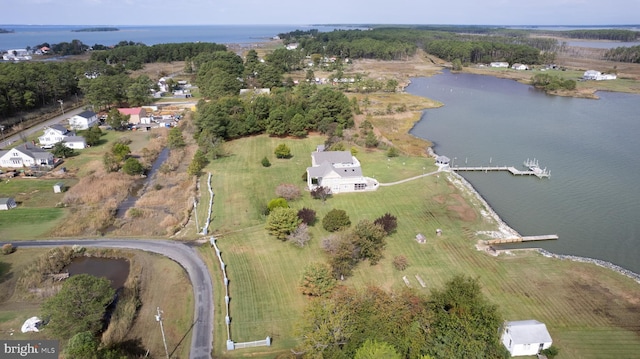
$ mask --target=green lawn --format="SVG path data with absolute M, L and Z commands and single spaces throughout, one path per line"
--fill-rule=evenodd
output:
M 306 191 L 300 200 L 289 203 L 294 208 L 308 207 L 316 210 L 319 221 L 332 208 L 346 209 L 353 224 L 362 219 L 372 220 L 388 212 L 398 217 L 398 231 L 389 237 L 384 259 L 376 267 L 362 262 L 352 276 L 342 284 L 362 288 L 371 284 L 389 289 L 405 287 L 402 277 L 406 276 L 415 290 L 426 293 L 440 286 L 456 274 L 478 277 L 488 298 L 498 305 L 506 320 L 536 319 L 546 323 L 556 344 L 561 350 L 560 358 L 640 357 L 640 338 L 637 324 L 640 320 L 640 286 L 630 279 L 593 265 L 548 259 L 531 251 L 495 257 L 476 250 L 476 231 L 493 229 L 496 225 L 480 216 L 478 209 L 467 204 L 477 202 L 448 182 L 445 175 L 441 174 L 366 193 L 340 194 L 328 199 L 326 203 L 311 199 Z M 211 171 L 215 198 L 211 231 L 217 234 L 230 281 L 231 339 L 238 342 L 264 339 L 268 335 L 274 339 L 273 347 L 225 352 L 226 332 L 223 319 L 224 289 L 215 251 L 207 246 L 201 250 L 214 275 L 216 311 L 215 352 L 235 357 L 250 355 L 269 357 L 289 351 L 297 341 L 296 327 L 307 300 L 296 289 L 302 273 L 307 263 L 326 260 L 319 243 L 327 234 L 318 222 L 311 230 L 313 239 L 307 247 L 300 249 L 269 236 L 264 229 L 265 218 L 261 213 L 263 206 L 275 196 L 275 187 L 281 183 L 293 183 L 305 188 L 301 177 L 310 162 L 310 152 L 325 139 L 315 136 L 303 140 L 283 139 L 260 136 L 227 142 L 229 156 L 212 162 L 205 171 Z M 386 158 L 383 153 L 357 148 L 364 175 L 374 177 L 381 182 L 391 182 L 434 170 L 433 161 L 423 158 Z M 272 152 L 279 143 L 287 143 L 294 156 L 289 160 L 276 159 Z M 410 267 L 403 272 L 394 271 L 391 262 L 397 254 L 409 258 Z M 427 243 L 419 244 L 414 239 L 419 232 L 427 236 Z M 266 154 L 272 167 L 262 167 L 260 161 Z M 206 191 L 206 176 L 202 176 L 200 192 Z M 416 274 L 426 282 L 426 288 L 420 287 Z M 434 236 L 437 228 L 443 229 L 443 236 Z M 199 208 L 209 204 L 201 200 Z
M 56 207 L 62 200 L 64 193 L 53 193 L 53 187 L 54 183 L 62 182 L 68 187 L 76 183 L 76 179 L 64 179 L 12 178 L 12 179 L 0 181 L 0 197 L 14 197 L 19 207 L 8 211 L 0 211 L 0 241 L 6 241 L 28 239 L 41 237 L 55 226 L 66 213 L 66 209 Z

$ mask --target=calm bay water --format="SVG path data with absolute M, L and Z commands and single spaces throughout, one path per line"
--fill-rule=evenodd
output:
M 486 76 L 445 73 L 428 78 L 415 78 L 407 89 L 410 93 L 435 99 L 445 103 L 443 107 L 426 111 L 412 131 L 413 135 L 433 141 L 436 152 L 454 159 L 456 165 L 507 165 L 522 168 L 524 159 L 535 158 L 551 172 L 551 178 L 516 177 L 506 173 L 461 173 L 487 201 L 506 223 L 523 235 L 559 234 L 560 240 L 539 242 L 534 245 L 561 254 L 569 254 L 606 260 L 640 274 L 640 190 L 636 187 L 640 174 L 640 95 L 598 92 L 599 100 L 568 98 L 547 95 L 528 86 L 513 81 Z
M 345 27 L 331 26 L 293 25 L 193 25 L 171 26 L 106 26 L 115 27 L 120 31 L 96 32 L 73 32 L 74 29 L 101 27 L 93 25 L 79 26 L 55 25 L 0 25 L 0 28 L 14 31 L 14 33 L 0 34 L 0 50 L 32 47 L 46 42 L 50 44 L 69 42 L 76 39 L 90 46 L 97 44 L 108 45 L 114 45 L 121 41 L 131 41 L 143 43 L 149 46 L 162 43 L 211 42 L 223 44 L 238 43 L 253 43 L 267 40 L 279 34 L 299 30 L 305 30 L 316 29 L 321 32 L 326 32 Z

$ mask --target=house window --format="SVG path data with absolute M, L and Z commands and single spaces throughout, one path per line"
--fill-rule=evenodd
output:
M 354 184 L 354 189 L 357 190 L 365 190 L 366 188 L 366 184 L 364 183 L 358 183 Z

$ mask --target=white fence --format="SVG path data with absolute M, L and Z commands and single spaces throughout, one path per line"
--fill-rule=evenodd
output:
M 230 350 L 246 348 L 262 346 L 271 346 L 271 339 L 268 335 L 265 340 L 262 340 L 250 342 L 234 343 L 231 339 L 230 327 L 231 319 L 229 309 L 230 296 L 229 295 L 229 282 L 226 269 L 226 265 L 221 256 L 221 251 L 217 245 L 215 237 L 211 236 L 210 241 L 211 246 L 215 249 L 220 265 L 221 270 L 223 274 L 223 278 L 225 291 L 225 301 L 226 313 L 225 320 L 227 332 L 227 350 Z M 202 230 L 202 234 L 207 235 L 211 219 L 214 194 L 211 184 L 212 175 L 209 172 L 208 181 L 208 188 L 210 195 L 209 207 L 207 219 Z
M 209 172 L 208 179 L 208 189 L 210 194 L 209 207 L 207 218 L 203 227 L 201 234 L 206 235 L 208 234 L 208 229 L 210 224 L 212 212 L 213 201 L 214 197 L 214 193 L 212 189 L 211 182 L 212 175 Z M 197 216 L 197 212 L 195 215 Z
M 262 346 L 270 346 L 271 344 L 271 339 L 268 335 L 265 340 L 254 341 L 250 342 L 234 343 L 234 349 L 239 349 L 255 347 Z

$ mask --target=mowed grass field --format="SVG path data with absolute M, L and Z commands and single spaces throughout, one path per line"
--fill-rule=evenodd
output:
M 41 179 L 16 177 L 16 178 L 0 180 L 0 197 L 13 197 L 19 207 L 8 211 L 0 211 L 0 240 L 6 241 L 37 238 L 49 231 L 65 216 L 66 210 L 62 208 L 56 208 L 56 204 L 62 201 L 64 193 L 54 193 L 53 188 L 54 184 L 62 182 L 69 187 L 78 181 L 74 179 Z
M 308 299 L 299 293 L 298 284 L 305 266 L 316 261 L 327 261 L 319 243 L 329 233 L 321 228 L 321 219 L 332 208 L 345 209 L 354 224 L 363 219 L 373 220 L 387 212 L 398 218 L 398 230 L 388 238 L 384 258 L 375 267 L 361 262 L 352 277 L 347 278 L 342 284 L 359 288 L 375 285 L 388 289 L 398 289 L 405 286 L 404 275 L 414 290 L 428 294 L 431 289 L 440 287 L 455 274 L 477 277 L 487 298 L 498 306 L 505 320 L 535 319 L 546 323 L 555 344 L 561 351 L 560 358 L 640 358 L 640 285 L 631 279 L 595 265 L 550 259 L 531 251 L 520 251 L 495 257 L 476 249 L 477 230 L 493 230 L 497 225 L 481 215 L 479 201 L 451 183 L 443 173 L 388 187 L 372 192 L 334 195 L 324 203 L 311 199 L 301 177 L 310 163 L 310 154 L 325 138 L 316 135 L 305 139 L 286 139 L 259 136 L 227 142 L 228 156 L 212 162 L 205 170 L 211 172 L 215 197 L 211 230 L 217 237 L 230 282 L 231 339 L 237 342 L 260 340 L 270 335 L 273 339 L 272 347 L 226 351 L 227 330 L 224 324 L 224 287 L 215 251 L 207 245 L 200 250 L 212 270 L 216 308 L 215 354 L 233 357 L 273 357 L 295 346 L 301 336 L 296 328 Z M 264 229 L 266 219 L 261 210 L 275 195 L 276 185 L 291 182 L 304 191 L 301 199 L 289 203 L 292 208 L 308 207 L 317 211 L 318 221 L 310 230 L 313 239 L 305 248 L 299 248 L 269 236 Z M 383 152 L 357 148 L 364 175 L 374 177 L 382 183 L 391 182 L 434 171 L 433 160 L 420 157 L 386 158 Z M 282 142 L 291 148 L 293 157 L 289 159 L 276 159 L 272 151 Z M 392 259 L 400 254 L 406 256 L 411 266 L 400 273 L 393 268 Z M 428 238 L 425 244 L 419 244 L 414 238 L 420 232 Z M 260 162 L 265 155 L 273 165 L 265 169 Z M 201 192 L 206 192 L 206 175 L 201 180 Z M 415 275 L 424 279 L 426 287 L 421 286 Z M 442 229 L 442 236 L 435 236 L 436 229 Z

